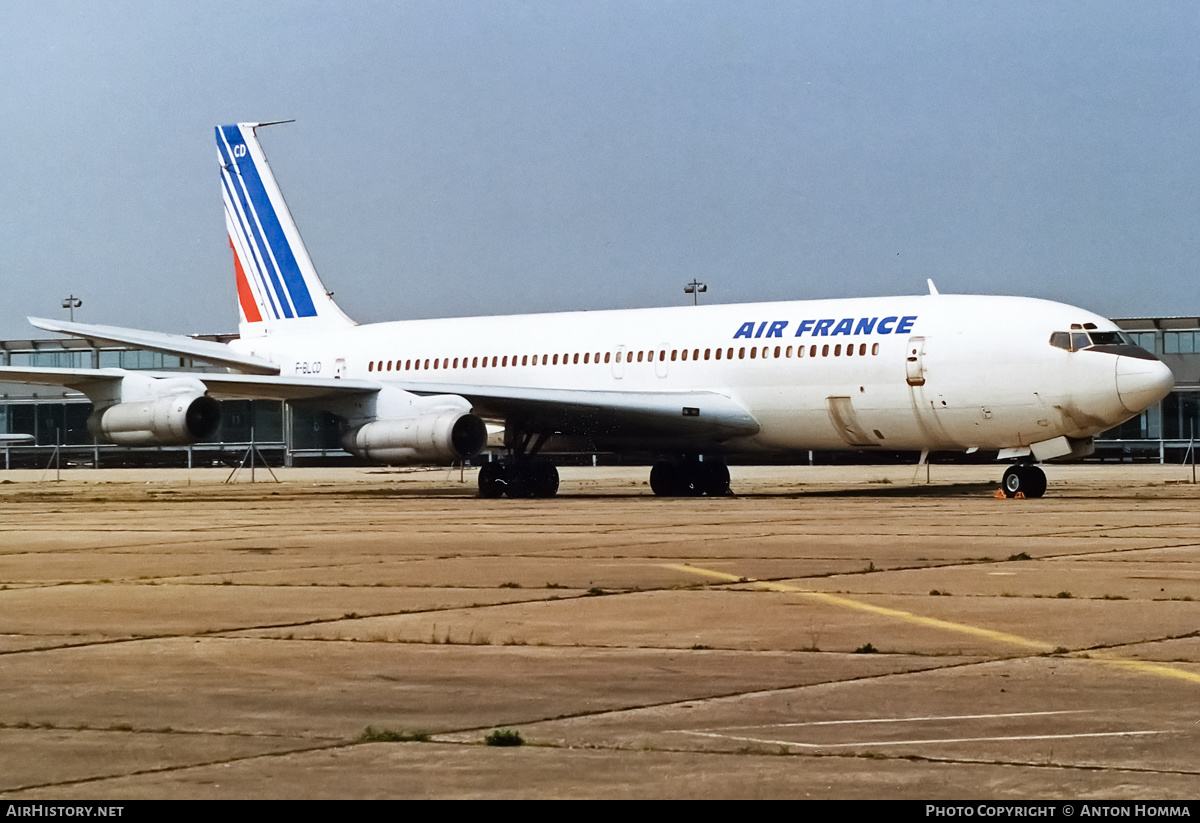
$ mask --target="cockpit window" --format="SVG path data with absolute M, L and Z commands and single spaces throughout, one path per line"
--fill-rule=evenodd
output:
M 1071 352 L 1093 349 L 1097 349 L 1111 353 L 1151 357 L 1149 353 L 1139 348 L 1133 339 L 1126 333 L 1119 331 L 1105 331 L 1095 330 L 1095 325 L 1089 323 L 1080 328 L 1080 324 L 1072 324 L 1072 332 L 1060 331 L 1052 333 L 1049 341 L 1051 346 Z M 1122 347 L 1119 352 L 1114 347 Z
M 1122 332 L 1114 331 L 1090 331 L 1088 334 L 1092 345 L 1135 345 L 1130 337 Z

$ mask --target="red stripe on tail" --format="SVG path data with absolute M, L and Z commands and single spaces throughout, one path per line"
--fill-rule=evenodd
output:
M 244 271 L 230 237 L 230 247 L 233 254 L 236 278 L 238 297 L 243 314 L 248 322 L 261 322 L 262 318 L 248 284 Z

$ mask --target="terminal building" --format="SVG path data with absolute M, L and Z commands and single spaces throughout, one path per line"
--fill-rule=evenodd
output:
M 189 446 L 133 448 L 97 443 L 86 427 L 93 406 L 82 394 L 57 387 L 0 383 L 0 434 L 32 434 L 33 443 L 3 443 L 0 468 L 46 468 L 54 465 L 104 467 L 141 466 L 203 467 L 240 465 L 252 447 L 273 466 L 362 462 L 341 449 L 338 419 L 332 415 L 274 401 L 223 401 L 221 426 L 212 439 Z M 1097 438 L 1093 460 L 1175 462 L 1184 460 L 1195 438 L 1200 435 L 1200 317 L 1140 317 L 1114 320 L 1142 347 L 1156 354 L 1175 374 L 1175 388 L 1163 401 Z M 118 368 L 163 371 L 214 371 L 209 365 L 170 355 L 121 347 L 92 345 L 84 339 L 0 340 L 0 365 L 21 367 Z M 209 336 L 203 339 L 222 341 L 229 337 Z

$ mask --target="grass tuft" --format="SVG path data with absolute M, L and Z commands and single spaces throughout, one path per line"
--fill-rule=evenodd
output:
M 428 732 L 418 731 L 400 731 L 384 728 L 376 729 L 371 726 L 367 726 L 356 742 L 361 743 L 392 742 L 427 742 L 430 736 Z
M 497 728 L 484 739 L 485 744 L 488 746 L 511 747 L 524 745 L 524 741 L 518 731 L 505 728 Z

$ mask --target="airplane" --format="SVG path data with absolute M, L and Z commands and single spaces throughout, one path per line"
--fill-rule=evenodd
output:
M 479 468 L 479 497 L 552 497 L 558 492 L 558 471 L 540 451 L 549 438 L 595 450 L 658 454 L 649 479 L 654 494 L 668 496 L 723 495 L 730 491 L 727 457 L 802 453 L 811 450 L 997 451 L 997 459 L 1011 462 L 1001 481 L 1005 496 L 1041 497 L 1048 482 L 1038 462 L 1085 457 L 1093 450 L 1093 438 L 1161 400 L 1173 387 L 1172 371 L 1109 320 L 1080 308 L 1035 298 L 939 294 L 933 284 L 921 295 L 415 320 L 358 325 L 341 311 L 318 276 L 259 142 L 256 129 L 271 123 L 239 123 L 215 128 L 239 319 L 239 336 L 227 343 L 117 327 L 29 318 L 39 329 L 203 360 L 227 371 L 182 373 L 106 369 L 0 368 L 0 380 L 61 385 L 83 392 L 95 406 L 87 425 L 96 439 L 131 446 L 178 445 L 211 437 L 220 422 L 220 399 L 274 399 L 331 412 L 340 418 L 343 448 L 357 456 L 384 464 L 444 464 L 476 458 L 488 443 L 488 423 L 503 425 L 506 454 Z

